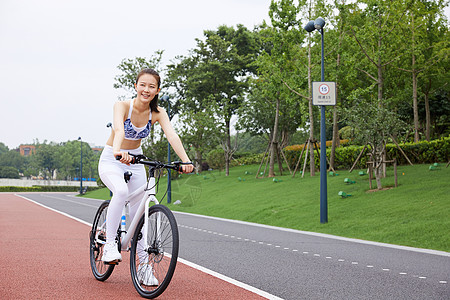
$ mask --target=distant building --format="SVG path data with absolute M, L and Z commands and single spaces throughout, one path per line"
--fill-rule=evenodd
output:
M 91 148 L 94 153 L 97 153 L 102 151 L 103 149 L 103 147 L 93 147 Z
M 36 150 L 36 149 L 34 145 L 20 145 L 19 149 L 20 155 L 24 156 L 28 156 L 34 154 Z

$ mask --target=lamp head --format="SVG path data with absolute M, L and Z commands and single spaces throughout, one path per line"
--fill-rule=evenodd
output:
M 309 21 L 304 28 L 307 32 L 311 32 L 315 30 L 315 22 L 313 21 Z
M 168 101 L 169 100 L 169 96 L 167 95 L 165 95 L 161 97 L 161 100 L 164 101 Z
M 315 29 L 320 30 L 321 28 L 322 30 L 325 25 L 325 20 L 322 18 L 320 17 L 318 18 L 314 21 L 314 25 Z

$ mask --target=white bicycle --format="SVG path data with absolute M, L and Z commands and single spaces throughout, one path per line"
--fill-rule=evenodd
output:
M 176 220 L 170 209 L 160 204 L 155 195 L 157 183 L 155 177 L 155 171 L 163 168 L 181 171 L 182 162 L 175 162 L 171 164 L 166 164 L 156 161 L 150 161 L 143 155 L 133 155 L 133 163 L 139 163 L 148 166 L 148 183 L 129 197 L 135 197 L 146 190 L 137 211 L 128 227 L 126 218 L 129 202 L 124 206 L 120 227 L 118 223 L 117 238 L 119 251 L 130 251 L 130 268 L 132 281 L 136 289 L 141 296 L 147 298 L 154 298 L 162 294 L 169 284 L 174 273 L 178 257 L 179 243 L 179 235 Z M 90 234 L 90 262 L 92 271 L 95 278 L 100 281 L 105 281 L 112 273 L 117 262 L 107 264 L 101 260 L 103 253 L 103 248 L 106 242 L 106 219 L 107 211 L 110 201 L 106 200 L 100 205 L 95 216 Z M 126 171 L 123 178 L 127 183 L 130 178 L 131 173 Z M 155 204 L 150 206 L 151 201 Z

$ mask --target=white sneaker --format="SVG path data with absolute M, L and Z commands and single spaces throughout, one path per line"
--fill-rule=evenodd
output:
M 103 250 L 102 261 L 106 262 L 107 263 L 116 261 L 121 263 L 122 259 L 120 252 L 118 251 L 118 247 L 116 242 L 112 243 L 106 243 L 104 246 Z
M 159 283 L 156 277 L 154 276 L 152 267 L 151 267 L 147 264 L 143 264 L 145 265 L 139 265 L 137 275 L 140 283 L 147 286 L 157 286 L 160 284 Z

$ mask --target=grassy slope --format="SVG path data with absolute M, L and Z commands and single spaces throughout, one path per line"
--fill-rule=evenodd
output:
M 181 211 L 246 221 L 302 230 L 318 232 L 382 242 L 439 250 L 450 251 L 450 169 L 442 165 L 438 171 L 428 171 L 428 165 L 402 166 L 398 167 L 399 187 L 381 191 L 369 192 L 368 176 L 358 176 L 359 169 L 350 173 L 338 170 L 339 176 L 328 176 L 328 224 L 320 224 L 320 176 L 310 177 L 308 172 L 303 179 L 298 173 L 294 179 L 288 175 L 275 177 L 283 181 L 275 183 L 271 178 L 255 179 L 258 165 L 233 167 L 229 177 L 218 171 L 206 172 L 201 175 L 183 175 L 182 179 L 172 181 L 172 201 L 181 200 L 182 205 L 170 205 L 171 209 Z M 383 179 L 383 186 L 394 186 L 393 168 L 389 168 L 387 178 Z M 104 198 L 109 196 L 109 192 L 102 190 L 86 196 Z M 166 185 L 165 179 L 161 179 L 159 197 L 164 193 Z M 339 190 L 353 195 L 347 198 L 338 197 Z M 348 185 L 343 182 L 346 177 L 357 183 Z

